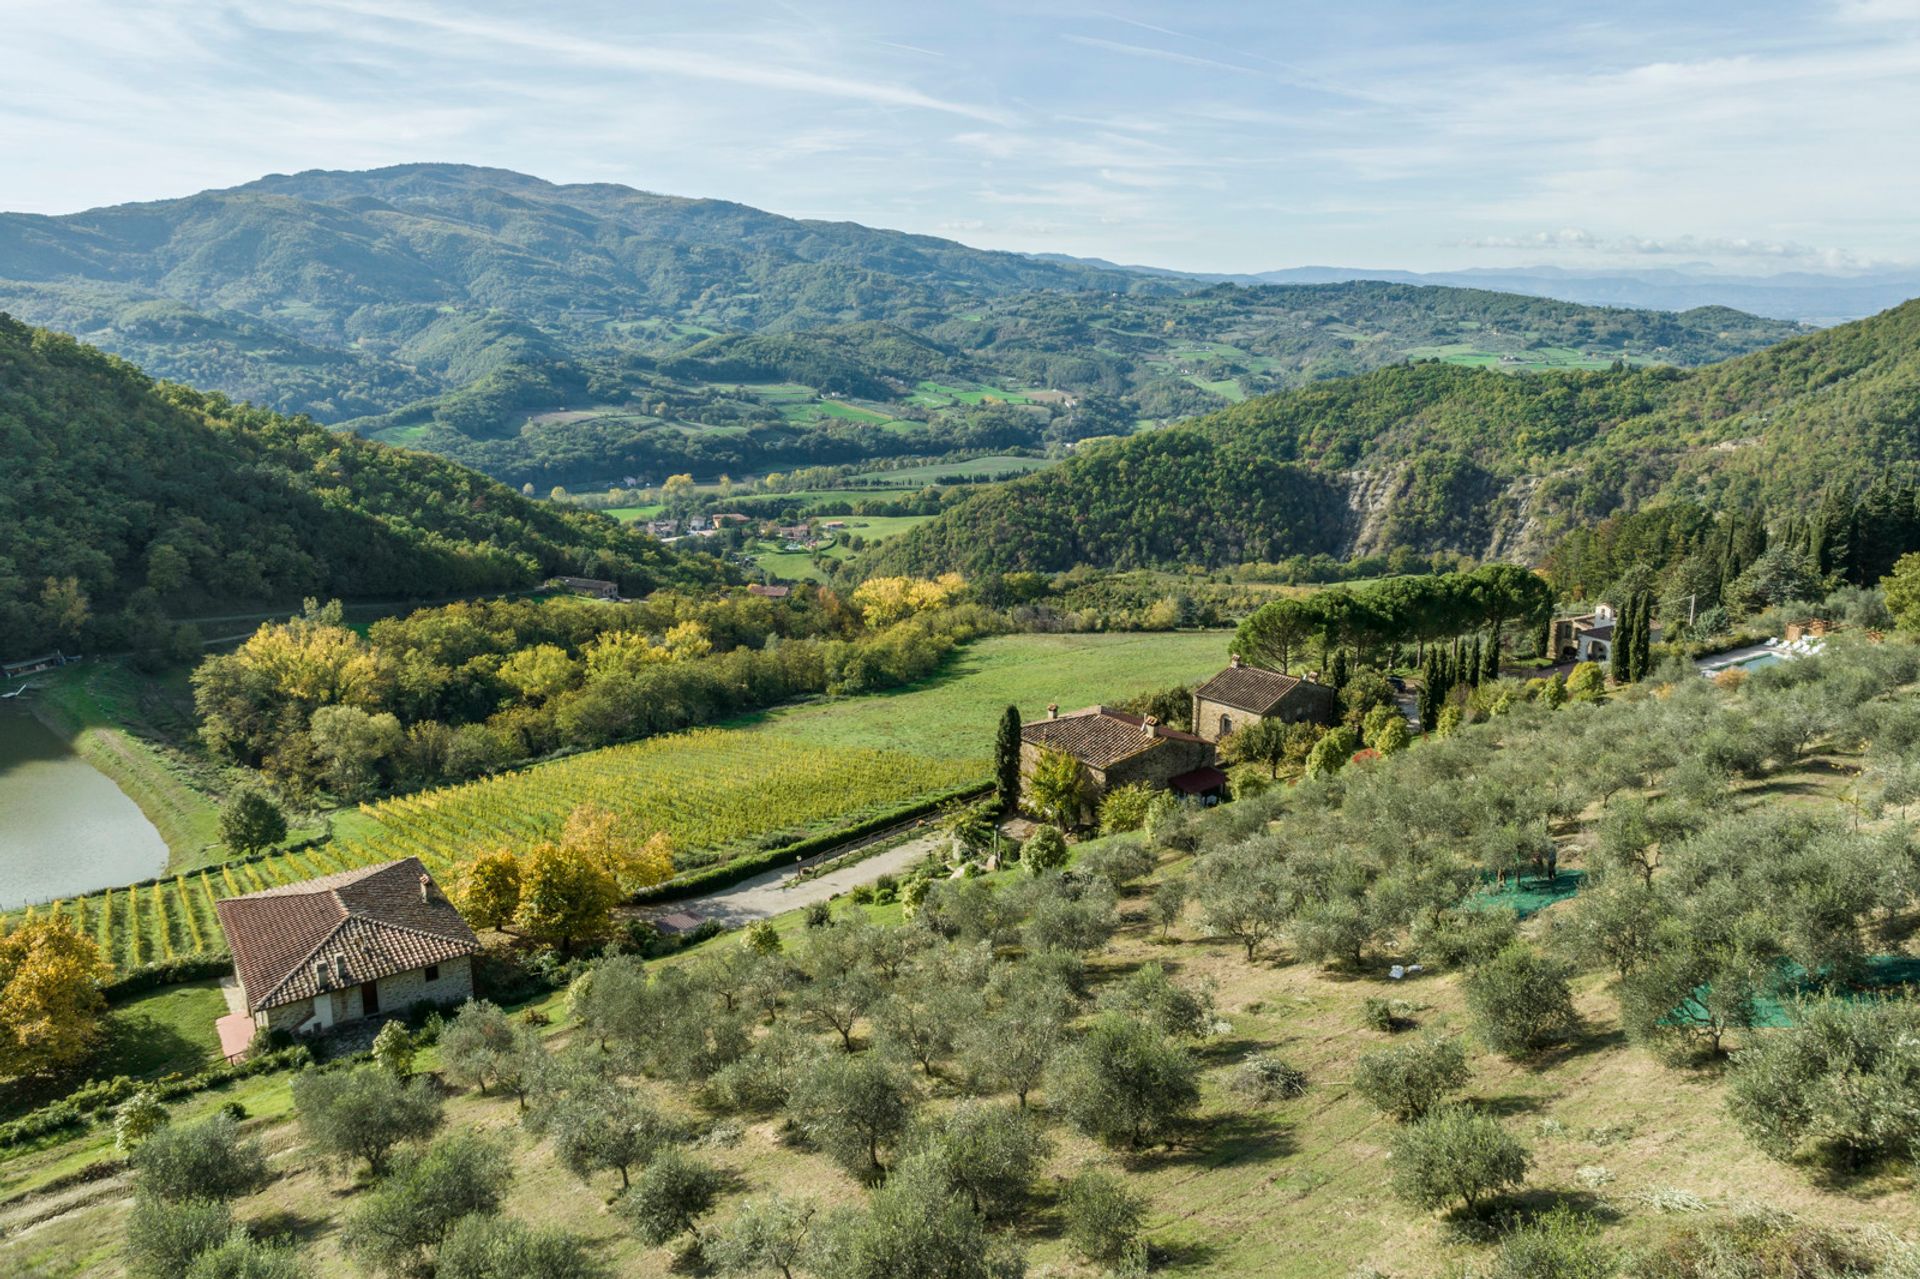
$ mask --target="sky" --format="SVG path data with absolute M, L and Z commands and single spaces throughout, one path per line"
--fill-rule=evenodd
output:
M 615 182 L 662 193 L 732 199 L 772 211 L 942 235 L 981 247 L 1071 254 L 1199 271 L 1252 271 L 1308 264 L 1431 270 L 1512 265 L 1702 267 L 1749 274 L 1866 270 L 1920 260 L 1920 0 L 1705 0 L 1563 5 L 1366 0 L 1357 3 L 887 0 L 591 0 L 0 0 L 0 209 L 47 213 L 176 196 L 276 173 L 442 160 L 505 167 L 559 182 Z

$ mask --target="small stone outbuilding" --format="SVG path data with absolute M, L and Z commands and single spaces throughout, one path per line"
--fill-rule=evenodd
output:
M 1339 718 L 1339 698 L 1333 689 L 1312 680 L 1246 665 L 1236 655 L 1228 667 L 1198 687 L 1193 694 L 1193 722 L 1196 733 L 1211 742 L 1218 742 L 1233 732 L 1264 720 L 1276 719 L 1286 723 L 1303 722 L 1330 724 Z
M 1137 782 L 1196 796 L 1219 795 L 1227 780 L 1214 766 L 1214 745 L 1197 735 L 1165 727 L 1153 719 L 1098 705 L 1065 714 L 1050 705 L 1047 718 L 1021 726 L 1021 769 L 1023 793 L 1043 750 L 1059 750 L 1078 760 L 1085 776 L 1090 807 L 1096 809 L 1108 789 Z
M 479 940 L 418 859 L 412 857 L 220 900 L 214 904 L 233 959 L 244 1006 L 258 1028 L 318 1033 L 344 1023 L 383 1013 L 401 1013 L 421 1001 L 444 1005 L 463 1001 L 473 994 L 472 956 L 481 949 Z

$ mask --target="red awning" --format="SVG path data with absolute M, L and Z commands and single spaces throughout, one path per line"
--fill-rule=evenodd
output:
M 1196 769 L 1172 778 L 1169 784 L 1172 788 L 1184 794 L 1197 795 L 1225 788 L 1228 782 L 1227 774 L 1218 769 L 1210 766 Z

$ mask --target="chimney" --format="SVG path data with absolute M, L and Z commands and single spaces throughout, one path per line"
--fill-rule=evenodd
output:
M 316 959 L 313 964 L 314 976 L 317 988 L 323 990 L 328 989 L 329 979 L 328 967 L 325 959 Z
M 429 904 L 431 900 L 431 888 L 432 882 L 429 874 L 423 873 L 419 877 L 419 889 L 421 901 Z
M 1143 732 L 1150 737 L 1154 736 L 1158 722 L 1157 717 L 1149 715 L 1142 718 L 1142 724 Z
M 1230 669 L 1240 669 L 1242 666 L 1242 657 L 1238 654 L 1232 654 L 1230 657 Z
M 1057 703 L 1047 705 L 1047 719 L 1058 719 L 1059 707 Z

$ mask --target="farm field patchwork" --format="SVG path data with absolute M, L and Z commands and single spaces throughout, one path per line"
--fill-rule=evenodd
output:
M 899 692 L 800 703 L 722 725 L 590 752 L 469 783 L 389 800 L 338 817 L 330 843 L 174 875 L 158 881 L 31 907 L 11 918 L 54 911 L 66 914 L 122 970 L 161 959 L 225 949 L 213 908 L 214 900 L 379 861 L 416 854 L 440 874 L 469 853 L 501 844 L 520 845 L 553 835 L 575 805 L 589 801 L 605 804 L 644 831 L 664 830 L 673 837 L 683 867 L 837 828 L 988 777 L 994 724 L 1009 701 L 1035 716 L 1052 700 L 1068 706 L 1107 701 L 1202 678 L 1223 662 L 1228 635 L 1220 631 L 1164 634 L 1017 635 L 989 638 L 962 649 L 935 678 Z

